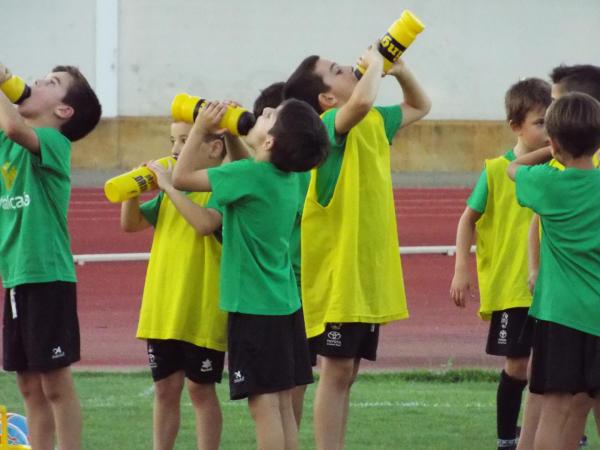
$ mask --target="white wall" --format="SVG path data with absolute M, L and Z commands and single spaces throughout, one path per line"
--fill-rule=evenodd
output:
M 286 78 L 304 56 L 316 53 L 343 63 L 353 63 L 364 47 L 384 32 L 406 7 L 423 19 L 427 28 L 405 54 L 405 59 L 431 95 L 434 105 L 430 119 L 503 119 L 503 94 L 510 84 L 522 77 L 533 76 L 546 77 L 551 68 L 561 63 L 600 63 L 600 1 L 596 0 L 445 0 L 405 0 L 401 2 L 388 0 L 254 0 L 120 0 L 118 69 L 119 83 L 118 113 L 122 115 L 168 115 L 171 97 L 181 90 L 217 99 L 237 99 L 249 107 L 261 87 Z M 4 47 L 0 60 L 24 75 L 42 73 L 55 62 L 74 61 L 95 81 L 95 0 L 22 0 L 2 5 L 3 30 L 8 30 L 10 45 Z M 399 91 L 393 80 L 385 80 L 380 96 L 380 104 L 393 103 Z

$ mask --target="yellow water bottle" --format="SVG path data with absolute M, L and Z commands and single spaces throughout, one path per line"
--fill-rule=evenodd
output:
M 244 108 L 234 105 L 229 105 L 226 112 L 219 125 L 221 128 L 225 128 L 231 133 L 236 136 L 247 135 L 249 131 L 254 125 L 256 120 L 253 114 Z M 200 109 L 206 105 L 207 100 L 202 98 L 184 93 L 180 93 L 172 100 L 171 109 L 172 116 L 175 121 L 181 121 L 189 123 L 194 123 Z
M 400 18 L 391 25 L 384 36 L 379 40 L 378 51 L 384 56 L 384 73 L 386 73 L 415 39 L 417 35 L 423 31 L 425 27 L 418 17 L 408 10 L 404 10 Z M 366 69 L 358 64 L 354 71 L 355 76 L 360 80 Z
M 31 95 L 31 90 L 29 86 L 25 83 L 23 79 L 13 74 L 9 79 L 0 84 L 0 89 L 9 99 L 12 103 L 16 104 L 20 104 L 27 98 Z
M 155 174 L 147 167 L 143 166 L 107 180 L 104 186 L 105 195 L 108 200 L 113 203 L 121 202 L 138 196 L 142 193 L 158 187 Z M 155 161 L 165 167 L 169 167 L 169 163 L 174 164 L 176 160 L 172 156 L 168 156 Z

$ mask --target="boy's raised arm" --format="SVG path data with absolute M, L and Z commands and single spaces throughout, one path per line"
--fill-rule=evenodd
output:
M 135 232 L 143 230 L 151 226 L 141 213 L 140 210 L 140 204 L 139 197 L 134 197 L 123 202 L 121 206 L 120 224 L 123 231 L 128 232 Z
M 363 55 L 360 59 L 360 64 L 366 68 L 365 72 L 362 77 L 356 85 L 349 99 L 338 111 L 335 118 L 335 127 L 337 134 L 342 135 L 346 134 L 357 124 L 363 119 L 373 106 L 380 87 L 381 79 L 381 74 L 383 70 L 383 57 L 378 51 L 376 45 L 372 45 Z
M 4 93 L 0 91 L 0 127 L 5 133 L 9 139 L 15 142 L 33 153 L 40 153 L 40 144 L 37 135 L 32 128 L 28 126 L 20 115 L 17 110 Z M 3 65 L 0 62 L 0 85 L 12 76 L 11 72 Z
M 403 116 L 401 128 L 405 127 L 424 117 L 431 110 L 431 101 L 421 86 L 412 73 L 400 58 L 387 73 L 394 76 L 398 81 L 402 89 L 404 97 L 404 101 L 401 105 Z
M 182 190 L 204 192 L 212 191 L 211 190 L 207 169 L 201 169 L 201 157 L 200 150 L 203 145 L 206 145 L 206 139 L 211 134 L 225 132 L 217 127 L 219 123 L 226 111 L 227 105 L 223 103 L 219 103 L 209 102 L 205 108 L 201 108 L 194 124 L 178 158 L 178 162 L 173 171 L 173 186 L 177 189 Z
M 545 147 L 532 152 L 521 156 L 511 162 L 507 170 L 509 178 L 514 181 L 516 177 L 516 173 L 519 167 L 524 166 L 529 166 L 541 164 L 545 163 L 552 159 L 552 154 L 551 147 Z

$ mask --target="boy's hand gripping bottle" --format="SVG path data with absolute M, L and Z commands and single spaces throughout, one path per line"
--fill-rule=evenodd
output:
M 249 130 L 254 126 L 256 120 L 253 114 L 241 107 L 233 105 L 229 105 L 227 110 L 219 125 L 221 128 L 225 128 L 232 134 L 236 136 L 248 134 Z M 181 121 L 189 123 L 193 123 L 197 116 L 199 109 L 203 107 L 206 103 L 206 99 L 182 93 L 175 96 L 171 106 L 172 117 L 176 121 Z
M 425 27 L 418 17 L 408 10 L 404 10 L 399 19 L 391 25 L 387 32 L 379 41 L 378 50 L 384 57 L 384 73 L 386 73 L 413 41 L 419 33 L 423 31 Z M 365 68 L 359 65 L 354 70 L 355 75 L 359 80 L 364 73 Z
M 31 88 L 25 83 L 23 79 L 13 74 L 4 66 L 0 63 L 0 79 L 5 81 L 0 82 L 0 89 L 9 99 L 12 103 L 19 104 L 31 95 Z
M 112 178 L 107 181 L 104 186 L 105 195 L 110 202 L 117 203 L 139 196 L 143 192 L 158 188 L 155 174 L 147 166 L 142 166 L 128 172 Z M 169 167 L 169 162 L 175 164 L 175 157 L 167 156 L 156 161 L 165 167 Z

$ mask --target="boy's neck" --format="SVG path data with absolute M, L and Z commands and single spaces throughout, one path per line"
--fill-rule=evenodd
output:
M 531 149 L 524 144 L 522 140 L 518 138 L 517 142 L 513 149 L 513 153 L 514 153 L 516 158 L 517 158 L 533 151 L 537 149 Z
M 596 169 L 594 164 L 593 155 L 587 155 L 576 158 L 565 152 L 560 153 L 560 162 L 567 168 L 573 168 L 581 170 L 589 170 Z
M 59 130 L 61 129 L 61 125 L 60 121 L 52 117 L 42 116 L 25 118 L 24 116 L 24 121 L 29 127 L 36 128 L 53 128 Z

